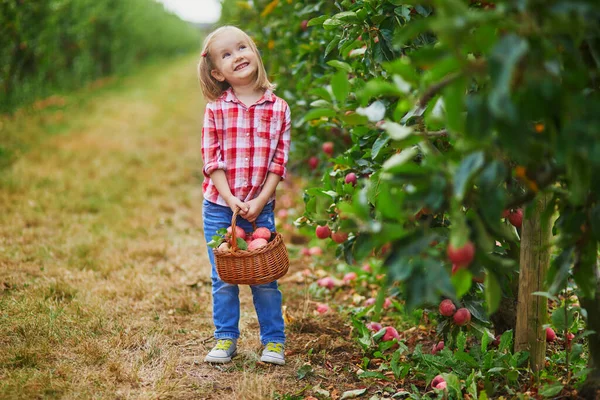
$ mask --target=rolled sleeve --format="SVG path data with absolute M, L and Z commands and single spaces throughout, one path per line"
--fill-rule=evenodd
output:
M 274 155 L 267 170 L 279 176 L 283 179 L 285 179 L 287 175 L 287 165 L 290 145 L 291 137 L 291 115 L 289 107 L 286 103 L 285 117 L 281 128 L 281 132 Z
M 227 167 L 222 154 L 221 146 L 215 125 L 214 114 L 213 110 L 208 105 L 205 111 L 203 127 L 202 128 L 202 146 L 203 174 L 208 178 L 215 170 L 220 169 L 226 170 Z

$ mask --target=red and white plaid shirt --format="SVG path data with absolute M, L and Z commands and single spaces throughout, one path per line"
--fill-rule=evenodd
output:
M 269 171 L 285 178 L 290 144 L 291 118 L 288 104 L 269 90 L 254 104 L 248 107 L 238 100 L 230 87 L 220 98 L 206 105 L 202 135 L 202 156 L 204 164 L 203 170 L 204 176 L 203 189 L 204 199 L 223 206 L 228 206 L 210 178 L 210 174 L 218 169 L 224 169 L 232 194 L 242 201 L 254 199 L 261 191 Z M 275 200 L 274 194 L 269 201 Z

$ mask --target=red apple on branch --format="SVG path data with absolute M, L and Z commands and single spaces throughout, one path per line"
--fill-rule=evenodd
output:
M 456 248 L 451 244 L 448 245 L 447 252 L 448 257 L 452 263 L 456 264 L 458 268 L 462 267 L 467 266 L 471 263 L 474 257 L 475 253 L 475 246 L 471 241 L 467 241 L 462 247 Z
M 325 239 L 330 237 L 331 236 L 331 232 L 330 228 L 326 225 L 324 226 L 317 226 L 315 231 L 316 235 L 319 239 Z
M 322 145 L 322 149 L 324 153 L 325 153 L 330 157 L 333 155 L 334 151 L 334 143 L 332 142 L 324 142 Z

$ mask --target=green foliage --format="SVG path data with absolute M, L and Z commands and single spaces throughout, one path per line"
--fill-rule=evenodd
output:
M 390 283 L 398 287 L 408 309 L 437 304 L 440 298 L 480 297 L 479 317 L 485 321 L 500 305 L 501 297 L 511 295 L 511 285 L 518 274 L 521 227 L 514 227 L 503 213 L 520 208 L 526 217 L 539 194 L 551 194 L 551 200 L 543 215 L 553 222 L 553 253 L 547 277 L 548 293 L 553 296 L 575 281 L 578 296 L 593 298 L 598 286 L 595 277 L 600 231 L 600 96 L 597 83 L 600 76 L 600 5 L 595 1 L 507 1 L 486 2 L 433 0 L 419 4 L 389 0 L 298 1 L 240 1 L 248 7 L 239 15 L 263 52 L 269 72 L 292 109 L 294 132 L 292 166 L 310 180 L 304 198 L 306 209 L 296 226 L 326 225 L 352 234 L 337 250 L 350 263 L 370 257 L 380 258 Z M 447 253 L 448 244 L 459 248 L 471 241 L 475 248 L 473 259 L 457 273 Z M 513 382 L 515 362 L 507 360 L 498 370 L 498 377 Z M 335 143 L 333 156 L 317 150 L 325 140 Z M 345 175 L 351 171 L 359 177 L 356 185 L 345 184 Z M 308 157 L 319 157 L 318 167 L 311 168 Z M 468 366 L 472 353 L 458 361 Z
M 487 312 L 494 312 L 518 266 L 514 248 L 518 248 L 519 232 L 500 216 L 505 209 L 526 208 L 541 190 L 554 193 L 550 208 L 560 213 L 554 229 L 561 252 L 550 269 L 549 280 L 555 289 L 563 285 L 577 253 L 583 261 L 572 277 L 588 297 L 595 291 L 590 279 L 597 247 L 600 150 L 598 138 L 600 97 L 593 83 L 598 79 L 600 8 L 592 1 L 577 2 L 555 1 L 548 8 L 503 1 L 494 3 L 431 1 L 427 7 L 384 0 L 328 2 L 314 0 L 305 2 L 235 2 L 246 6 L 239 16 L 262 50 L 268 70 L 291 107 L 296 131 L 293 151 L 300 169 L 309 167 L 301 158 L 315 155 L 314 149 L 326 140 L 335 142 L 334 158 L 319 152 L 320 167 L 309 174 L 320 188 L 306 190 L 306 214 L 299 224 L 328 224 L 333 228 L 355 233 L 341 248 L 347 260 L 360 260 L 391 242 L 392 250 L 382 255 L 391 280 L 404 282 L 404 295 L 410 308 L 435 303 L 440 295 L 455 296 L 468 292 L 467 279 L 450 280 L 450 266 L 444 250 L 449 241 L 461 244 L 471 239 L 477 251 L 469 269 L 473 277 L 485 274 Z M 357 186 L 345 185 L 343 179 L 349 171 L 360 176 Z M 436 240 L 438 247 L 427 245 Z
M 4 0 L 0 5 L 0 112 L 10 111 L 35 99 L 61 91 L 80 87 L 87 82 L 106 76 L 130 71 L 141 62 L 150 58 L 171 56 L 197 48 L 200 34 L 197 30 L 174 15 L 166 12 L 160 3 L 149 0 L 58 0 L 25 2 L 18 0 Z

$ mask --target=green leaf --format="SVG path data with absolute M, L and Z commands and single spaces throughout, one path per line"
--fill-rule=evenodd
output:
M 365 108 L 361 107 L 357 108 L 356 112 L 361 115 L 365 116 L 372 122 L 377 122 L 381 120 L 385 117 L 386 107 L 384 103 L 380 101 L 376 101 Z
M 557 332 L 563 332 L 571 327 L 574 321 L 575 315 L 575 311 L 572 307 L 567 307 L 565 312 L 565 305 L 562 305 L 554 310 L 551 315 L 551 319 L 553 327 L 556 328 Z
M 322 16 L 317 17 L 309 20 L 307 26 L 310 26 L 321 25 L 330 17 L 326 15 L 322 15 Z
M 347 63 L 342 61 L 336 60 L 331 60 L 327 62 L 327 65 L 331 66 L 340 70 L 343 70 L 349 73 L 353 73 L 353 68 Z
M 502 290 L 499 282 L 494 274 L 489 271 L 488 272 L 485 277 L 484 285 L 485 289 L 485 296 L 487 308 L 487 311 L 489 315 L 493 314 L 498 308 L 500 304 L 502 297 Z
M 600 204 L 598 205 L 597 205 L 591 210 L 590 215 L 590 221 L 592 234 L 594 238 L 596 241 L 600 241 Z
M 462 201 L 464 198 L 466 187 L 472 177 L 477 174 L 484 164 L 485 158 L 483 151 L 478 151 L 467 156 L 461 163 L 454 177 L 454 195 L 457 201 Z
M 326 30 L 332 30 L 338 27 L 343 25 L 343 22 L 341 21 L 342 20 L 329 18 L 323 22 L 323 28 Z
M 590 187 L 592 170 L 589 162 L 584 155 L 572 151 L 567 154 L 567 176 L 570 182 L 569 186 L 570 190 L 569 196 L 570 200 L 573 205 L 581 205 L 585 202 L 589 192 Z
M 308 375 L 313 373 L 313 370 L 312 365 L 309 364 L 305 364 L 299 368 L 296 373 L 297 377 L 299 380 L 303 379 Z
M 307 112 L 305 116 L 304 117 L 304 121 L 309 121 L 322 118 L 323 117 L 334 117 L 336 116 L 336 112 L 332 109 L 326 108 L 319 108 L 317 109 L 313 109 Z
M 463 132 L 465 124 L 465 114 L 464 116 L 465 103 L 464 99 L 466 91 L 466 79 L 460 78 L 455 81 L 443 90 L 444 108 L 446 117 L 446 121 L 448 129 L 454 132 Z
M 404 126 L 394 122 L 386 120 L 382 126 L 386 131 L 392 140 L 400 141 L 412 135 L 413 131 L 411 127 Z
M 545 397 L 553 397 L 557 395 L 561 392 L 564 387 L 564 385 L 560 383 L 556 383 L 543 385 L 540 389 L 538 393 Z
M 332 77 L 331 84 L 333 93 L 339 105 L 340 104 L 345 104 L 348 94 L 350 90 L 350 84 L 348 80 L 347 74 L 344 70 L 340 70 Z
M 321 99 L 319 99 L 310 103 L 310 106 L 314 108 L 332 108 L 332 104 L 329 101 Z
M 460 269 L 451 276 L 451 281 L 456 291 L 457 298 L 461 298 L 463 296 L 468 292 L 472 285 L 472 275 L 470 271 L 466 269 Z
M 520 61 L 527 53 L 529 48 L 528 42 L 524 39 L 514 34 L 506 34 L 494 48 L 492 54 L 490 61 L 490 73 L 493 85 L 489 99 L 489 104 L 491 112 L 495 117 L 500 119 L 504 118 L 510 121 L 515 121 L 517 117 L 517 112 L 515 107 L 510 98 L 513 76 Z
M 243 239 L 239 237 L 236 238 L 237 247 L 241 250 L 246 250 L 248 249 L 248 245 L 246 241 Z
M 364 87 L 357 95 L 359 99 L 361 104 L 365 105 L 372 98 L 382 96 L 401 96 L 402 93 L 395 84 L 386 81 L 379 78 L 368 81 Z
M 357 389 L 353 390 L 345 391 L 340 398 L 340 400 L 352 399 L 357 398 L 365 393 L 366 393 L 367 389 L 363 388 L 364 389 Z M 378 379 L 382 379 L 389 380 L 386 376 L 380 373 L 378 374 L 384 376 L 382 377 L 378 377 Z M 365 371 L 365 373 L 361 374 L 359 377 L 367 373 L 372 371 Z
M 357 22 L 358 20 L 357 15 L 355 12 L 351 11 L 346 11 L 335 14 L 332 18 L 344 21 Z
M 386 161 L 382 166 L 382 170 L 387 171 L 393 173 L 395 168 L 401 166 L 408 161 L 412 161 L 414 157 L 418 154 L 418 146 L 413 146 L 412 148 L 406 149 L 397 154 L 395 154 Z
M 389 143 L 390 139 L 390 137 L 386 135 L 380 135 L 376 140 L 374 144 L 373 145 L 371 152 L 371 157 L 372 159 L 376 159 L 382 149 Z
M 574 250 L 572 246 L 565 249 L 552 261 L 551 266 L 547 274 L 547 278 L 549 285 L 548 293 L 552 294 L 556 294 L 565 287 L 566 281 L 569 275 L 571 265 L 572 265 L 574 257 Z

